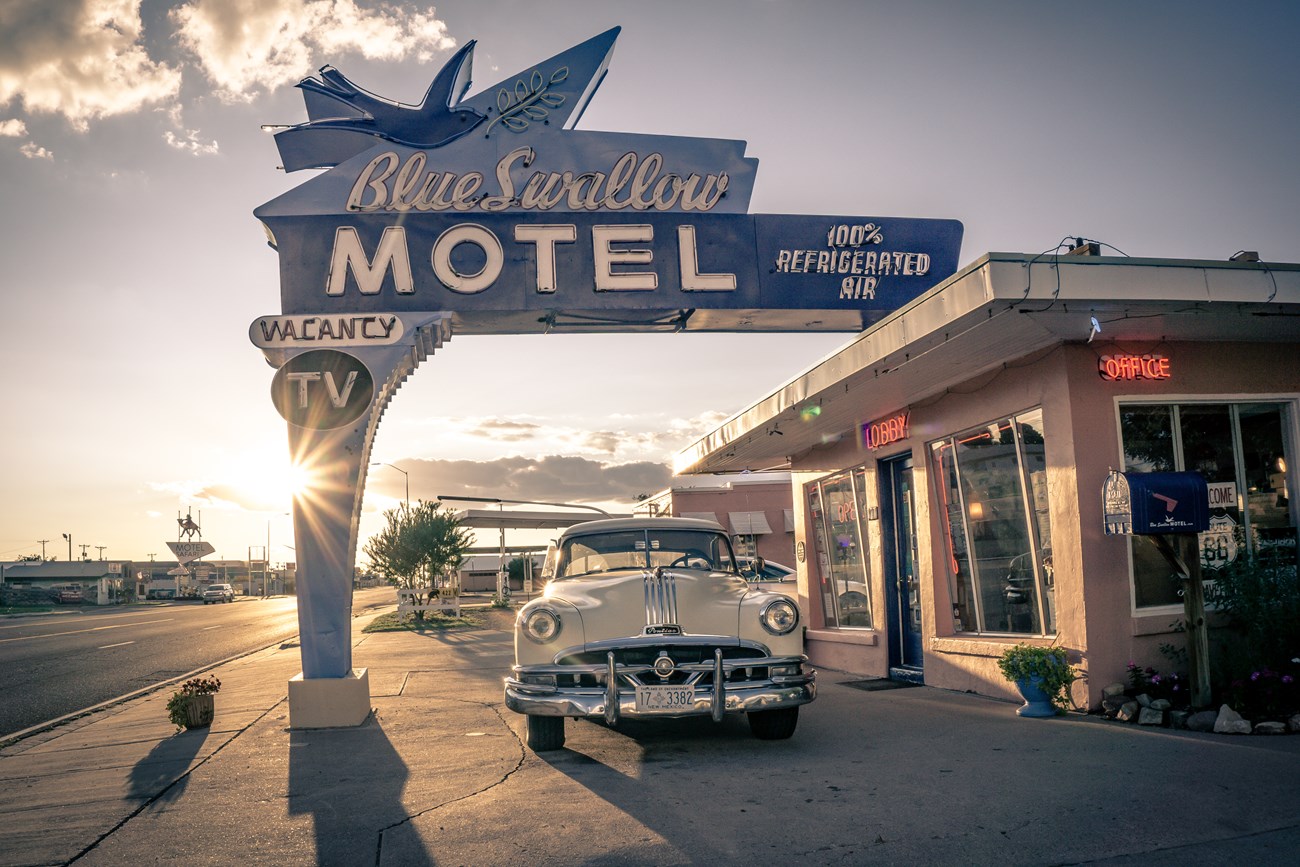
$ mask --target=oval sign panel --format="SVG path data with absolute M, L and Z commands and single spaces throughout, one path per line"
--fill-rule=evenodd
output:
M 313 350 L 294 356 L 278 369 L 272 382 L 272 398 L 277 409 L 285 420 L 298 427 L 326 430 L 342 427 L 361 418 L 374 397 L 374 380 L 367 367 L 354 356 L 335 350 Z

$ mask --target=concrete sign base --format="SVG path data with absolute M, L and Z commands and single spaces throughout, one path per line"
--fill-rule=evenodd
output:
M 354 669 L 345 677 L 306 679 L 301 672 L 288 682 L 289 716 L 291 729 L 299 730 L 358 726 L 365 722 L 371 712 L 368 676 L 368 669 Z

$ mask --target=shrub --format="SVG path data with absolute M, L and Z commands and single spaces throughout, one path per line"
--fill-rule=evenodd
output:
M 205 676 L 185 681 L 170 697 L 167 704 L 169 719 L 179 730 L 186 727 L 188 706 L 193 697 L 200 695 L 209 695 L 217 693 L 221 687 L 221 681 L 216 676 Z
M 1078 675 L 1068 661 L 1065 649 L 1060 647 L 1048 647 L 1020 644 L 1007 649 L 998 660 L 999 669 L 1008 680 L 1015 682 L 1041 679 L 1040 687 L 1060 714 L 1069 709 L 1071 702 L 1069 690 Z

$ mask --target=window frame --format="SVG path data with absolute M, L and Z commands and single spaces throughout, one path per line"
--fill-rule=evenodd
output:
M 1139 394 L 1117 395 L 1113 397 L 1113 420 L 1116 437 L 1117 457 L 1116 465 L 1122 472 L 1126 466 L 1122 412 L 1125 407 L 1142 406 L 1171 407 L 1172 441 L 1175 469 L 1181 469 L 1185 464 L 1184 448 L 1180 407 L 1188 405 L 1226 405 L 1229 410 L 1235 476 L 1239 503 L 1242 497 L 1245 474 L 1245 458 L 1242 446 L 1239 407 L 1250 405 L 1273 404 L 1281 406 L 1283 415 L 1281 427 L 1284 455 L 1288 461 L 1287 486 L 1292 524 L 1300 533 L 1300 505 L 1296 501 L 1297 487 L 1291 457 L 1300 458 L 1297 449 L 1300 444 L 1300 397 L 1294 393 L 1243 393 L 1217 394 Z M 1133 551 L 1134 539 L 1129 538 L 1127 566 L 1130 613 L 1133 617 L 1169 616 L 1184 611 L 1181 602 L 1141 606 L 1137 604 L 1137 579 Z M 1246 547 L 1245 556 L 1250 556 L 1254 543 L 1251 537 L 1248 509 L 1239 509 L 1242 515 L 1241 529 Z M 1212 576 L 1204 576 L 1203 580 L 1212 580 Z
M 1051 638 L 1060 633 L 1054 606 L 1046 599 L 1049 588 L 1044 572 L 1042 540 L 1034 498 L 1032 478 L 1026 463 L 1023 438 L 1020 427 L 1027 416 L 1038 415 L 1045 450 L 1048 437 L 1045 408 L 1040 404 L 1003 414 L 979 424 L 971 425 L 925 443 L 927 466 L 934 486 L 935 510 L 941 521 L 940 532 L 944 553 L 942 561 L 949 587 L 950 599 L 954 600 L 950 624 L 954 635 L 1026 638 Z M 962 469 L 957 447 L 959 437 L 1000 425 L 1004 422 L 1010 426 L 1016 463 L 1014 476 L 1018 481 L 1024 535 L 1032 550 L 1031 565 L 1035 584 L 1036 618 L 1038 631 L 1023 632 L 988 628 L 983 597 L 983 574 L 979 566 L 970 522 L 966 492 L 962 483 Z M 948 483 L 939 446 L 948 447 L 957 483 L 955 492 L 961 521 L 961 536 L 970 579 L 969 609 L 975 623 L 962 622 L 962 629 L 957 629 L 957 599 L 961 596 L 959 571 L 952 568 L 954 556 L 950 512 L 939 505 L 947 502 Z M 1049 503 L 1047 514 L 1049 536 L 1053 535 Z M 1049 591 L 1054 594 L 1054 582 Z

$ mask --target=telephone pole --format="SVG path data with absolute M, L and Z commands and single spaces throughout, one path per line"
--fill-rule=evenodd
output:
M 97 545 L 96 547 L 99 554 L 99 559 L 101 562 L 104 558 L 103 553 L 107 546 Z
M 42 539 L 36 541 L 43 546 L 42 547 L 41 561 L 46 561 L 46 543 L 51 540 L 46 539 Z

